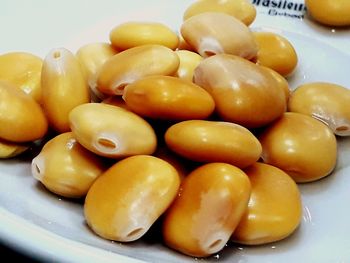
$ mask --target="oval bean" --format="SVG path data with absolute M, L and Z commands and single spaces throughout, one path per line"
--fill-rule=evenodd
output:
M 178 191 L 180 183 L 179 177 L 176 170 L 168 163 L 156 157 L 143 155 L 127 157 L 115 164 L 96 180 L 90 189 L 85 199 L 84 210 L 86 221 L 95 233 L 107 239 L 123 242 L 127 242 L 137 240 L 146 233 L 151 226 L 163 213 L 169 206 L 175 197 Z
M 225 13 L 234 17 L 238 19 L 248 26 L 255 20 L 256 15 L 256 11 L 255 7 L 252 3 L 247 0 L 200 0 L 202 1 L 197 1 L 190 5 L 186 10 L 182 19 L 186 20 L 193 16 L 206 12 L 220 12 Z
M 68 116 L 71 110 L 77 106 L 84 103 L 88 103 L 90 100 L 89 90 L 79 62 L 69 50 L 62 48 L 51 50 L 44 60 L 42 71 L 42 79 L 41 83 L 42 87 L 42 92 L 43 106 L 50 125 L 56 131 L 61 133 L 70 131 Z
M 202 162 L 226 162 L 241 168 L 247 167 L 255 162 L 259 159 L 262 150 L 259 142 L 255 136 L 247 129 L 239 125 L 233 123 L 198 120 L 190 120 L 174 124 L 165 132 L 165 140 L 168 147 L 178 154 L 191 160 Z
M 337 144 L 336 139 L 332 131 L 323 123 L 309 116 L 303 114 L 289 112 L 284 114 L 281 118 L 271 125 L 263 132 L 259 138 L 262 145 L 263 151 L 261 156 L 264 162 L 280 168 L 287 173 L 298 183 L 315 181 L 330 174 L 336 165 L 337 153 Z
M 133 155 L 144 154 L 151 154 L 156 150 L 157 140 L 154 131 L 148 123 L 136 114 L 125 109 L 111 105 L 99 103 L 89 103 L 78 106 L 71 111 L 69 116 L 71 129 L 75 137 L 79 143 L 89 150 L 99 155 L 112 158 L 121 158 Z
M 41 151 L 32 161 L 32 173 L 33 177 L 42 183 L 46 188 L 52 192 L 65 197 L 74 198 L 84 197 L 94 181 L 106 168 L 102 160 L 79 144 L 70 131 L 59 135 L 53 138 L 45 144 Z
M 44 113 L 40 106 L 32 97 L 9 82 L 0 81 L 0 138 L 12 142 L 19 142 L 17 143 L 34 141 L 43 137 L 44 137 L 48 129 L 48 123 Z
M 4 80 L 9 82 L 13 84 L 21 89 L 28 94 L 39 103 L 41 103 L 41 73 L 43 61 L 41 58 L 34 55 L 30 53 L 24 52 L 9 52 L 11 53 L 2 54 L 0 57 L 0 80 Z
M 296 67 L 298 62 L 298 57 L 296 52 L 292 44 L 284 37 L 278 34 L 270 32 L 254 32 L 253 34 L 258 47 L 257 57 L 255 59 L 257 64 L 260 65 L 265 66 L 274 70 L 280 74 L 286 76 L 292 73 Z
M 210 94 L 205 90 L 191 82 L 174 77 L 166 76 L 151 76 L 139 80 L 125 87 L 123 98 L 125 101 L 128 108 L 139 115 L 152 118 L 174 120 L 203 119 L 207 118 L 214 111 L 215 105 L 214 101 Z
M 169 48 L 175 50 L 179 43 L 179 39 L 177 35 L 167 26 L 161 23 L 151 22 L 128 22 L 119 25 L 112 29 L 110 33 L 110 40 L 113 46 L 118 49 L 124 50 L 138 46 L 152 44 L 161 45 Z
M 286 109 L 286 100 L 285 93 L 280 84 L 276 79 L 266 68 L 259 66 L 251 62 L 236 56 L 221 54 L 203 60 L 195 70 L 194 75 L 194 82 L 205 89 L 211 94 L 215 101 L 216 107 L 216 111 L 223 120 L 236 123 L 251 128 L 261 127 L 270 123 L 282 115 Z
M 252 186 L 250 199 L 248 205 L 248 209 L 240 221 L 231 238 L 234 242 L 247 245 L 257 245 L 264 244 L 281 240 L 291 235 L 300 224 L 302 216 L 302 206 L 300 193 L 296 183 L 292 180 L 288 174 L 273 166 L 261 163 L 256 163 L 244 170 L 248 176 Z
M 210 163 L 202 166 L 196 169 L 187 176 L 182 183 L 180 193 L 166 213 L 164 218 L 163 227 L 163 237 L 166 245 L 187 255 L 198 257 L 205 257 L 218 252 L 223 248 L 235 229 L 246 210 L 251 190 L 250 182 L 246 174 L 241 170 L 234 166 L 224 163 Z
M 247 26 L 237 19 L 229 15 L 223 13 L 209 12 L 199 14 L 190 18 L 183 23 L 181 27 L 181 33 L 186 42 L 196 50 L 201 56 L 206 57 L 223 53 L 235 55 L 248 59 L 254 58 L 256 55 L 258 50 L 252 33 Z
M 308 12 L 313 19 L 322 24 L 330 26 L 350 26 L 350 2 L 347 0 L 305 0 L 306 7 Z
M 126 50 L 115 55 L 105 62 L 99 71 L 97 82 L 98 90 L 103 93 L 110 95 L 122 95 L 125 86 L 137 80 L 147 76 L 158 75 L 174 75 L 179 66 L 179 59 L 175 52 L 168 48 L 158 45 L 143 45 Z
M 312 82 L 299 86 L 293 91 L 288 104 L 289 111 L 301 113 L 309 115 L 327 124 L 332 131 L 337 135 L 342 136 L 350 136 L 350 109 L 349 105 L 350 99 L 350 90 L 342 86 L 333 83 L 317 82 Z

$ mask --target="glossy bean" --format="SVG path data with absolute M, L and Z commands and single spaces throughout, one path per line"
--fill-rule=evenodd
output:
M 174 120 L 203 119 L 207 118 L 214 111 L 215 105 L 214 100 L 208 92 L 192 82 L 169 76 L 151 76 L 139 80 L 125 87 L 123 98 L 125 101 L 128 108 L 139 115 L 146 117 L 161 119 Z
M 260 139 L 263 149 L 262 158 L 264 162 L 280 168 L 287 173 L 297 182 L 309 182 L 317 180 L 330 174 L 336 165 L 337 155 L 337 144 L 336 139 L 332 131 L 323 123 L 309 116 L 302 114 L 289 112 L 284 114 L 281 118 L 267 128 L 261 135 Z
M 208 12 L 206 13 L 199 14 L 190 18 L 183 23 L 181 27 L 181 33 L 186 42 L 196 50 L 201 56 L 206 57 L 223 53 L 235 55 L 248 59 L 250 59 L 256 56 L 258 50 L 252 33 L 247 26 L 237 19 L 229 15 L 222 13 Z
M 36 140 L 44 137 L 48 129 L 48 123 L 44 113 L 40 106 L 32 97 L 9 82 L 0 81 L 0 138 L 12 142 L 27 142 Z
M 298 187 L 288 174 L 273 166 L 261 163 L 256 163 L 244 170 L 248 176 L 252 186 L 250 199 L 248 204 L 248 208 L 236 229 L 231 238 L 234 242 L 247 245 L 257 245 L 269 243 L 281 240 L 291 235 L 300 224 L 302 215 L 302 209 L 301 196 Z
M 306 5 L 308 13 L 316 21 L 325 25 L 332 26 L 350 26 L 350 2 L 347 0 L 305 0 Z
M 44 60 L 42 71 L 42 79 L 41 83 L 42 87 L 42 92 L 43 106 L 50 125 L 56 131 L 61 133 L 70 131 L 68 116 L 70 111 L 77 106 L 90 101 L 89 89 L 79 62 L 75 56 L 69 51 L 63 48 L 51 50 Z
M 86 221 L 93 231 L 102 237 L 108 239 L 123 242 L 127 242 L 137 240 L 146 233 L 151 226 L 163 213 L 169 206 L 174 199 L 178 191 L 180 183 L 179 177 L 176 170 L 168 163 L 156 157 L 143 155 L 129 157 L 118 162 L 97 179 L 90 189 L 85 200 L 84 210 Z
M 194 75 L 194 82 L 205 89 L 211 94 L 215 101 L 216 107 L 216 111 L 223 120 L 233 122 L 251 128 L 260 127 L 270 123 L 282 115 L 286 109 L 286 98 L 285 91 L 273 75 L 265 68 L 257 65 L 251 62 L 236 56 L 221 54 L 203 60 L 195 70 Z
M 106 169 L 106 166 L 102 160 L 79 144 L 70 131 L 59 135 L 55 137 L 46 143 L 39 154 L 32 160 L 32 173 L 33 177 L 42 183 L 46 188 L 52 192 L 65 197 L 74 198 L 84 197 L 87 193 L 94 180 Z
M 0 80 L 4 80 L 9 82 L 13 84 L 17 87 L 21 89 L 28 94 L 33 98 L 39 103 L 41 103 L 41 71 L 43 62 L 41 58 L 37 56 L 30 53 L 24 52 L 10 52 L 0 56 Z
M 111 105 L 99 103 L 88 103 L 76 107 L 71 112 L 69 116 L 71 129 L 78 142 L 91 151 L 99 155 L 112 158 L 120 158 L 133 155 L 142 154 L 151 154 L 155 151 L 157 142 L 156 136 L 151 126 L 143 119 L 134 113 L 119 107 Z
M 104 63 L 100 70 L 97 81 L 98 90 L 109 95 L 122 95 L 125 86 L 137 80 L 147 76 L 158 75 L 173 75 L 177 70 L 179 66 L 179 59 L 175 52 L 168 48 L 158 45 L 143 45 L 126 50 L 115 55 Z
M 261 152 L 261 146 L 258 140 L 250 131 L 243 127 L 234 123 L 197 120 L 190 120 L 175 124 L 168 129 L 165 134 L 165 141 L 169 148 L 180 155 L 194 161 L 205 162 L 226 162 L 241 168 L 247 167 L 255 162 L 259 159 Z
M 350 109 L 349 105 L 350 99 L 350 90 L 342 86 L 333 83 L 317 82 L 303 84 L 296 88 L 293 92 L 289 101 L 288 106 L 289 111 L 301 113 L 309 115 L 327 124 L 332 131 L 337 135 L 342 136 L 350 136 Z
M 290 75 L 294 70 L 297 66 L 298 61 L 298 57 L 296 52 L 293 46 L 288 39 L 278 34 L 270 32 L 254 32 L 253 34 L 256 42 L 258 46 L 258 51 L 257 56 L 255 59 L 257 64 L 260 65 L 265 66 L 274 70 L 280 74 L 284 76 Z
M 171 49 L 174 50 L 176 49 L 179 43 L 179 39 L 175 32 L 165 25 L 161 23 L 151 22 L 128 22 L 119 25 L 112 29 L 110 33 L 110 41 L 114 47 L 120 50 L 124 50 L 138 46 L 150 44 L 162 45 Z
M 199 1 L 196 1 L 187 8 L 182 19 L 186 20 L 191 17 L 198 14 L 206 12 L 220 12 L 225 13 L 234 17 L 238 19 L 248 26 L 255 20 L 256 14 L 256 10 L 254 6 L 250 1 L 246 0 L 203 0 Z
M 202 166 L 196 169 L 187 176 L 184 180 L 179 194 L 165 215 L 163 225 L 163 237 L 166 244 L 170 247 L 187 255 L 198 257 L 205 257 L 218 252 L 223 249 L 239 222 L 241 218 L 246 210 L 251 190 L 250 182 L 246 174 L 241 170 L 234 166 L 224 163 L 210 163 Z

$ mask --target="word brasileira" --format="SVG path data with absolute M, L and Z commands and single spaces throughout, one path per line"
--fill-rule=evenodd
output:
M 306 10 L 304 3 L 290 1 L 284 0 L 277 1 L 273 0 L 253 0 L 252 3 L 258 6 L 260 5 L 266 7 L 283 9 L 288 10 L 302 11 Z

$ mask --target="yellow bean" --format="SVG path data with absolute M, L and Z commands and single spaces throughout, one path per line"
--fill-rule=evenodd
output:
M 233 123 L 198 120 L 191 120 L 189 121 L 185 121 L 175 124 L 168 129 L 165 134 L 165 141 L 169 148 L 178 154 L 191 160 L 202 162 L 224 162 L 229 163 L 241 168 L 247 167 L 255 162 L 259 159 L 262 149 L 260 144 L 256 137 L 247 129 L 239 125 Z
M 184 14 L 184 21 L 191 17 L 198 14 L 206 12 L 220 12 L 225 13 L 234 17 L 238 19 L 248 26 L 253 22 L 256 16 L 256 10 L 254 6 L 250 1 L 246 0 L 200 0 L 202 1 L 197 1 L 190 5 L 186 10 Z
M 26 151 L 29 147 L 29 145 L 27 144 L 23 144 L 10 142 L 2 139 L 0 139 L 0 159 L 3 159 L 15 157 Z
M 312 82 L 314 83 L 309 83 L 299 86 L 292 94 L 288 106 L 290 111 L 309 115 L 327 124 L 332 131 L 337 135 L 342 136 L 350 136 L 350 109 L 349 105 L 350 99 L 350 90 L 342 86 L 331 83 L 319 82 Z
M 249 180 L 246 174 L 242 171 L 234 166 L 224 163 L 210 163 L 202 166 L 196 169 L 187 176 L 182 183 L 180 192 L 170 208 L 166 213 L 163 224 L 163 235 L 165 243 L 170 247 L 187 255 L 199 257 L 206 257 L 221 250 L 229 239 L 247 208 L 251 188 Z
M 156 136 L 153 129 L 147 122 L 137 115 L 129 111 L 119 107 L 111 105 L 99 103 L 88 103 L 75 107 L 69 115 L 71 129 L 75 137 L 79 143 L 89 150 L 99 155 L 112 158 L 120 158 L 133 155 L 142 154 L 151 154 L 155 151 L 157 142 Z
M 80 63 L 83 71 L 86 77 L 91 90 L 94 95 L 99 99 L 104 99 L 105 96 L 97 90 L 97 73 L 102 65 L 106 62 L 109 58 L 118 53 L 110 44 L 106 43 L 91 43 L 81 47 L 77 52 L 76 56 Z
M 258 51 L 256 59 L 257 64 L 260 65 L 265 66 L 274 70 L 280 74 L 286 76 L 292 73 L 296 67 L 298 62 L 297 54 L 292 44 L 284 37 L 280 35 L 270 32 L 253 32 L 255 40 L 258 45 Z
M 215 106 L 214 100 L 208 92 L 192 82 L 169 76 L 151 76 L 139 80 L 125 87 L 123 98 L 125 101 L 128 108 L 132 111 L 142 116 L 147 117 L 160 119 L 175 120 L 200 119 L 204 119 L 210 116 L 214 110 Z
M 260 139 L 263 149 L 262 158 L 264 162 L 280 168 L 287 173 L 297 182 L 309 182 L 317 180 L 326 176 L 332 172 L 336 164 L 337 154 L 337 144 L 336 139 L 332 131 L 323 123 L 309 116 L 302 114 L 289 112 L 284 114 L 281 118 L 267 128 L 261 135 Z
M 296 183 L 292 180 L 288 174 L 273 166 L 261 163 L 256 163 L 244 170 L 248 176 L 252 187 L 250 199 L 248 205 L 248 209 L 242 218 L 231 238 L 234 242 L 249 245 L 255 245 L 264 244 L 281 240 L 287 237 L 293 233 L 300 223 L 302 214 L 302 206 L 300 193 Z
M 179 66 L 179 59 L 175 52 L 168 48 L 158 45 L 143 45 L 126 50 L 115 55 L 108 60 L 104 64 L 101 68 L 97 80 L 98 90 L 109 95 L 122 95 L 125 86 L 137 80 L 147 76 L 158 75 L 173 75 L 177 70 Z
M 306 7 L 308 12 L 312 18 L 321 23 L 330 26 L 350 26 L 350 0 L 305 0 Z
M 216 107 L 216 111 L 223 120 L 233 122 L 251 128 L 260 127 L 268 124 L 282 115 L 286 109 L 286 100 L 285 93 L 280 84 L 276 79 L 267 69 L 239 57 L 223 54 L 219 54 L 203 60 L 195 70 L 194 75 L 194 82 L 205 89 L 211 94 L 215 101 Z
M 174 50 L 178 47 L 179 41 L 178 36 L 170 28 L 165 25 L 161 23 L 151 22 L 128 22 L 117 26 L 111 30 L 110 35 L 110 40 L 113 46 L 118 49 L 124 50 L 138 46 L 151 44 L 155 44 L 164 46 Z
M 70 131 L 68 116 L 70 111 L 78 105 L 89 102 L 90 98 L 88 86 L 84 76 L 79 62 L 71 52 L 64 48 L 52 49 L 46 57 L 45 56 L 42 72 L 42 86 L 43 106 L 51 127 L 55 130 L 61 133 Z
M 52 192 L 65 197 L 74 198 L 78 198 L 83 197 L 87 194 L 88 190 L 94 181 L 106 168 L 102 160 L 79 144 L 70 131 L 59 135 L 55 137 L 46 143 L 39 154 L 32 160 L 32 175 L 43 184 L 46 188 Z
M 175 197 L 178 191 L 180 182 L 179 177 L 175 169 L 168 163 L 158 158 L 151 156 L 141 155 L 127 158 L 115 164 L 96 180 L 90 189 L 85 200 L 84 210 L 86 221 L 95 233 L 107 239 L 123 242 L 133 241 L 138 239 L 146 233 L 150 227 L 163 213 L 169 206 Z
M 48 124 L 44 113 L 39 104 L 30 96 L 8 82 L 0 81 L 0 138 L 12 142 L 27 142 L 39 139 L 45 136 L 48 128 Z
M 206 57 L 218 54 L 225 53 L 240 56 L 247 59 L 255 58 L 258 50 L 252 33 L 247 26 L 237 19 L 229 15 L 223 13 L 207 12 L 191 17 L 182 24 L 181 29 L 181 33 L 186 42 L 196 50 L 201 56 Z
M 9 82 L 13 84 L 21 89 L 28 94 L 33 98 L 39 103 L 41 103 L 41 79 L 42 59 L 32 54 L 25 52 L 10 52 L 12 53 L 7 53 L 0 56 L 0 80 L 4 80 Z
M 193 77 L 194 70 L 203 59 L 201 56 L 194 52 L 193 52 L 186 50 L 179 50 L 175 52 L 178 56 L 180 60 L 180 64 L 175 76 L 186 80 L 192 81 Z

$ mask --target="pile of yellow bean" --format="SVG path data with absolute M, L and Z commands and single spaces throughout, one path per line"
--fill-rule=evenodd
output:
M 187 255 L 198 257 L 206 257 L 223 249 L 226 243 L 255 245 L 278 241 L 291 235 L 300 223 L 302 212 L 301 197 L 296 183 L 311 182 L 329 175 L 335 167 L 337 156 L 337 143 L 335 135 L 350 136 L 350 90 L 331 83 L 306 83 L 291 92 L 285 77 L 292 74 L 298 63 L 298 57 L 291 43 L 281 35 L 268 32 L 253 32 L 249 27 L 257 15 L 254 6 L 247 0 L 201 0 L 193 3 L 185 12 L 180 36 L 164 24 L 149 22 L 130 22 L 118 25 L 110 31 L 110 43 L 91 43 L 80 48 L 75 55 L 65 48 L 53 49 L 43 60 L 31 54 L 20 52 L 0 55 L 0 158 L 14 157 L 25 151 L 33 142 L 44 138 L 48 141 L 32 162 L 32 175 L 49 190 L 58 195 L 70 198 L 85 198 L 84 211 L 86 222 L 97 235 L 110 240 L 129 242 L 141 238 L 157 220 L 161 221 L 164 244 Z

